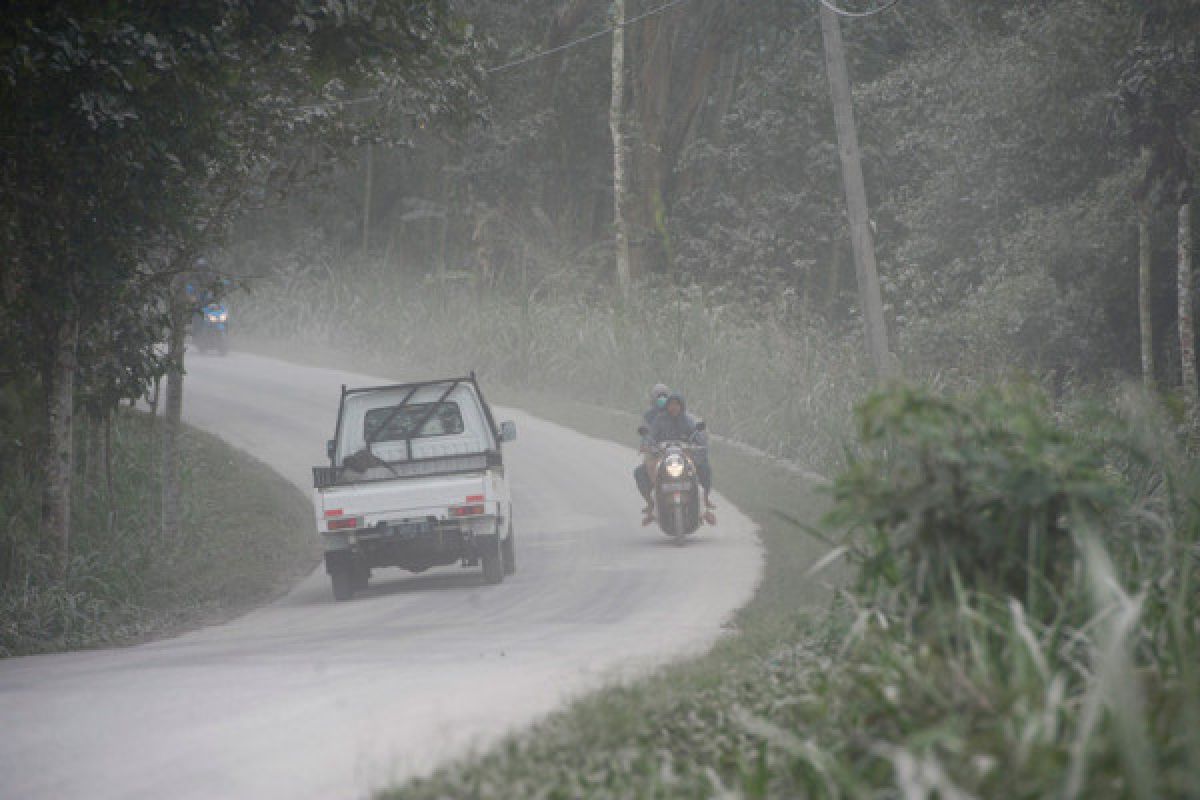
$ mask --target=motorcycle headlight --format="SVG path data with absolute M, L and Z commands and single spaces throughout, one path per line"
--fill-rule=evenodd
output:
M 679 478 L 684 474 L 685 468 L 684 460 L 678 456 L 671 456 L 664 462 L 664 468 L 667 475 L 673 478 Z

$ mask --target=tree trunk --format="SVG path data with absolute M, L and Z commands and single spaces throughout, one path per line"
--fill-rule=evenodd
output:
M 108 531 L 110 535 L 114 530 L 117 516 L 113 470 L 113 457 L 112 434 L 114 412 L 109 411 L 104 420 L 103 445 L 103 461 Z
M 82 487 L 82 493 L 84 497 L 90 498 L 98 494 L 98 485 L 101 473 L 99 457 L 101 434 L 101 419 L 89 412 L 84 414 L 83 425 L 83 431 L 84 435 L 82 453 L 77 456 L 76 460 L 79 465 L 79 471 L 83 482 Z
M 631 269 L 636 276 L 669 269 L 669 257 L 666 232 L 668 184 L 672 155 L 668 133 L 668 119 L 670 104 L 673 45 L 678 26 L 671 24 L 666 15 L 651 17 L 640 22 L 631 61 L 633 111 L 631 139 L 635 146 L 630 149 L 630 181 L 632 188 L 625 208 L 630 228 Z
M 631 270 L 628 230 L 624 212 L 627 203 L 626 146 L 624 139 L 625 51 L 625 0 L 613 0 L 614 25 L 611 63 L 612 71 L 612 89 L 610 113 L 610 128 L 613 146 L 613 194 L 617 284 L 623 296 L 628 296 L 631 290 L 633 277 Z
M 155 377 L 153 385 L 146 398 L 152 418 L 157 418 L 163 380 L 161 374 Z M 131 408 L 134 404 L 135 403 L 131 403 Z
M 1144 201 L 1139 204 L 1138 215 L 1138 294 L 1142 377 L 1144 386 L 1148 389 L 1153 389 L 1155 380 L 1154 367 L 1152 312 L 1151 292 L 1152 280 L 1151 216 L 1149 203 Z
M 643 19 L 629 33 L 633 109 L 628 121 L 627 133 L 632 144 L 629 161 L 630 197 L 625 209 L 630 229 L 632 271 L 636 275 L 672 270 L 674 263 L 669 226 L 672 207 L 680 192 L 694 187 L 696 178 L 680 168 L 680 156 L 703 129 L 703 117 L 713 111 L 712 97 L 718 93 L 714 83 L 718 76 L 726 39 L 735 28 L 729 21 L 729 4 L 718 0 L 693 0 L 686 12 L 681 8 Z
M 176 291 L 173 298 L 167 357 L 166 392 L 162 430 L 162 484 L 161 533 L 164 538 L 177 536 L 180 529 L 181 458 L 179 444 L 183 399 L 185 332 L 188 319 L 188 307 L 180 296 L 181 292 Z
M 73 313 L 68 313 L 58 326 L 55 336 L 47 396 L 47 441 L 43 457 L 42 470 L 44 478 L 42 520 L 42 532 L 56 571 L 60 577 L 65 577 L 69 558 L 72 485 L 74 387 L 78 325 Z
M 1192 271 L 1191 203 L 1181 203 L 1178 212 L 1178 328 L 1180 340 L 1180 350 L 1182 389 L 1185 400 L 1193 414 L 1200 410 L 1200 394 L 1198 390 L 1195 351 L 1195 338 L 1192 295 L 1193 287 Z
M 362 244 L 361 249 L 364 257 L 369 251 L 369 239 L 371 220 L 371 209 L 373 190 L 373 147 L 371 142 L 367 142 L 365 156 L 365 171 L 362 226 Z
M 848 76 L 838 16 L 823 4 L 820 9 L 821 27 L 837 132 L 855 265 L 867 345 L 877 378 L 882 379 L 892 374 L 886 328 L 884 323 L 873 239 L 871 231 Z

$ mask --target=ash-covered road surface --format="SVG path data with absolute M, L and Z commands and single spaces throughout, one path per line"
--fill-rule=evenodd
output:
M 518 572 L 499 586 L 483 586 L 478 569 L 443 568 L 415 576 L 400 570 L 376 570 L 370 588 L 347 603 L 334 603 L 322 567 L 278 601 L 227 624 L 139 647 L 0 660 L 0 798 L 351 798 L 481 748 L 581 693 L 708 648 L 736 609 L 749 600 L 761 573 L 761 551 L 751 521 L 721 500 L 718 528 L 705 528 L 680 550 L 653 528 L 642 529 L 631 475 L 636 453 L 512 410 L 497 409 L 497 417 L 516 420 L 520 438 L 505 449 L 514 495 Z M 184 418 L 254 455 L 309 493 L 312 465 L 324 462 L 324 442 L 332 433 L 340 384 L 371 385 L 387 381 L 234 353 L 225 358 L 190 356 Z

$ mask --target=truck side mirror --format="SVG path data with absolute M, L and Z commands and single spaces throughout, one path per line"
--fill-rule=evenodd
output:
M 326 441 L 326 451 L 328 459 L 332 462 L 334 460 L 336 452 L 336 440 L 331 439 Z
M 517 431 L 515 423 L 511 421 L 505 421 L 500 423 L 500 438 L 501 442 L 509 442 L 514 441 L 517 437 Z
M 707 430 L 706 422 L 702 420 L 696 424 L 696 429 L 699 433 Z

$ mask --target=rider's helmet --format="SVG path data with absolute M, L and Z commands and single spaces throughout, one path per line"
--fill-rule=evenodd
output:
M 670 395 L 670 389 L 664 383 L 657 383 L 652 389 L 651 396 L 653 404 L 657 408 L 666 408 L 667 400 Z

